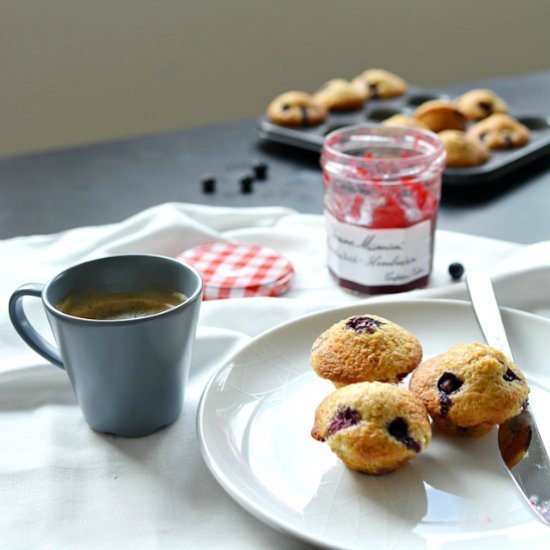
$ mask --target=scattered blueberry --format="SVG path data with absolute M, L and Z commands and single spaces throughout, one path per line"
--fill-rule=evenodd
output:
M 460 280 L 464 274 L 465 268 L 464 270 L 464 266 L 460 263 L 456 262 L 449 264 L 448 271 L 450 275 L 453 280 Z
M 252 166 L 254 173 L 255 179 L 263 181 L 267 178 L 268 166 L 265 162 L 258 160 L 252 164 Z
M 203 193 L 210 194 L 210 193 L 214 193 L 216 189 L 216 179 L 210 174 L 206 174 L 201 178 L 202 188 Z
M 240 181 L 240 187 L 241 193 L 245 194 L 249 194 L 252 193 L 253 189 L 253 177 L 249 175 L 245 175 L 247 176 L 242 177 Z

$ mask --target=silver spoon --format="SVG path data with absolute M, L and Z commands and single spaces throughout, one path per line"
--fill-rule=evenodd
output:
M 499 426 L 498 443 L 503 464 L 529 507 L 542 522 L 550 526 L 550 461 L 530 408 L 527 404 L 520 413 Z M 512 352 L 505 331 L 491 281 L 488 276 L 481 273 L 472 273 L 467 276 L 466 280 L 474 311 L 487 344 L 503 352 L 509 359 L 513 360 Z

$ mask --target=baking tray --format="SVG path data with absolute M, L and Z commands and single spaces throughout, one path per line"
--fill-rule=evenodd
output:
M 406 94 L 398 98 L 384 99 L 369 99 L 362 109 L 349 112 L 331 112 L 325 122 L 314 127 L 300 128 L 285 127 L 273 123 L 264 116 L 258 122 L 258 134 L 263 139 L 311 151 L 320 152 L 325 136 L 329 133 L 342 127 L 364 123 L 379 124 L 389 116 L 399 113 L 412 114 L 420 104 L 431 99 L 453 99 L 450 95 L 435 90 L 411 86 Z M 530 142 L 522 147 L 500 150 L 491 150 L 491 158 L 481 166 L 462 168 L 449 167 L 444 170 L 443 184 L 461 186 L 491 182 L 511 173 L 550 152 L 550 116 L 546 114 L 523 114 L 515 112 L 504 96 L 503 99 L 509 104 L 509 113 L 529 128 L 531 135 Z

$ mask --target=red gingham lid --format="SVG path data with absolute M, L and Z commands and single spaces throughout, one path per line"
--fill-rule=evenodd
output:
M 188 249 L 177 258 L 193 266 L 202 275 L 204 287 L 203 300 L 257 296 L 276 296 L 288 290 L 294 273 L 293 267 L 289 260 L 277 252 L 270 248 L 253 245 L 219 242 Z

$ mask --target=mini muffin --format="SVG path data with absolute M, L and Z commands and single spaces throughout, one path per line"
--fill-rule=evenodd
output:
M 429 128 L 423 123 L 414 117 L 412 116 L 401 113 L 397 113 L 382 121 L 382 126 L 399 126 L 406 127 L 419 128 L 429 130 Z
M 422 359 L 422 347 L 417 338 L 408 331 L 395 323 L 378 316 L 369 314 L 353 316 L 334 324 L 320 335 L 313 344 L 310 356 L 310 363 L 314 371 L 322 378 L 330 380 L 337 388 L 349 384 L 366 381 L 398 382 L 418 366 Z
M 466 125 L 466 118 L 458 109 L 454 104 L 449 101 L 438 99 L 433 99 L 425 102 L 418 106 L 415 112 L 415 117 L 427 126 L 431 131 L 438 132 L 448 129 L 460 130 L 464 130 Z
M 443 130 L 439 134 L 446 152 L 446 166 L 451 167 L 469 167 L 478 166 L 486 162 L 490 157 L 490 150 L 480 141 L 459 130 Z
M 474 124 L 468 131 L 468 135 L 482 142 L 492 149 L 503 149 L 523 146 L 529 142 L 530 138 L 530 132 L 528 128 L 513 117 L 502 113 L 496 113 Z
M 507 103 L 490 89 L 474 89 L 465 93 L 456 100 L 456 104 L 459 110 L 470 120 L 481 120 L 495 113 L 507 113 L 508 110 Z
M 316 101 L 324 106 L 330 111 L 340 111 L 355 110 L 361 108 L 367 98 L 366 92 L 362 91 L 355 87 L 348 81 L 344 79 L 332 79 L 322 85 L 318 91 L 313 96 Z
M 483 435 L 494 427 L 519 413 L 527 399 L 529 389 L 526 381 L 518 366 L 497 349 L 480 343 L 457 344 L 446 352 L 422 363 L 414 372 L 410 380 L 409 389 L 423 401 L 435 424 L 444 431 L 453 435 L 468 436 L 474 437 Z
M 377 475 L 394 471 L 428 447 L 431 440 L 431 427 L 428 414 L 421 400 L 405 388 L 378 382 L 363 382 L 338 389 L 324 399 L 316 409 L 314 425 L 311 434 L 313 438 L 319 441 L 327 441 L 331 450 L 352 470 Z
M 276 124 L 280 125 L 296 127 L 303 127 L 317 125 L 321 123 L 327 118 L 328 112 L 326 107 L 317 102 L 311 95 L 300 91 L 289 91 L 278 96 L 271 102 L 267 109 L 267 115 L 270 120 Z
M 399 76 L 386 70 L 373 68 L 365 71 L 353 79 L 352 83 L 354 87 L 358 88 L 361 92 L 366 94 L 368 98 L 383 99 L 401 96 L 407 91 L 407 83 Z

